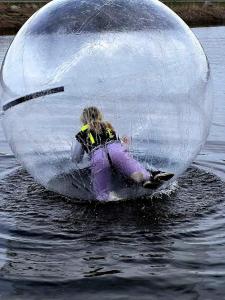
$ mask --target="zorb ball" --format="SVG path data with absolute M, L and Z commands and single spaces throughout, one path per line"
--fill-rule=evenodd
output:
M 209 94 L 210 88 L 210 74 L 207 59 L 201 46 L 192 32 L 180 18 L 162 3 L 154 0 L 57 0 L 49 3 L 32 16 L 17 34 L 6 55 L 1 72 L 1 100 L 4 113 L 3 126 L 7 139 L 15 155 L 35 180 L 48 189 L 64 195 L 83 200 L 96 199 L 93 192 L 89 158 L 87 154 L 81 163 L 71 162 L 71 146 L 75 139 L 75 135 L 80 129 L 80 115 L 85 107 L 96 106 L 103 112 L 105 119 L 112 124 L 121 138 L 125 134 L 130 140 L 129 151 L 146 169 L 158 169 L 175 173 L 175 179 L 187 168 L 201 148 L 207 137 L 211 118 L 212 104 Z M 128 181 L 119 175 L 112 174 L 112 190 L 123 198 L 137 197 L 151 194 L 153 190 L 145 189 Z

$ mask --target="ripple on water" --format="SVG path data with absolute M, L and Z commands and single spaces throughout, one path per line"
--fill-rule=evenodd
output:
M 195 169 L 190 169 L 179 179 L 179 188 L 169 197 L 164 196 L 160 199 L 121 202 L 104 204 L 78 204 L 47 191 L 35 183 L 29 175 L 21 169 L 12 171 L 15 164 L 15 160 L 7 156 L 7 160 L 1 160 L 0 172 L 5 178 L 0 178 L 0 296 L 1 300 L 39 299 L 43 300 L 56 299 L 128 299 L 199 299 L 210 299 L 219 300 L 224 299 L 225 263 L 225 221 L 224 183 L 214 176 Z M 202 154 L 198 157 L 197 164 L 212 170 L 224 178 L 224 129 L 224 107 L 223 103 L 224 87 L 221 77 L 224 73 L 224 27 L 195 29 L 208 54 L 214 79 L 216 104 L 213 124 L 210 136 Z M 13 37 L 1 37 L 0 60 L 2 59 L 9 44 Z M 0 130 L 1 148 L 4 153 L 10 153 Z
M 217 206 L 224 201 L 225 193 L 224 183 L 215 176 L 193 168 L 187 171 L 179 180 L 177 189 L 172 195 L 146 200 L 127 201 L 115 203 L 77 203 L 46 190 L 35 182 L 22 168 L 0 181 L 0 190 L 2 198 L 0 202 L 0 215 L 4 225 L 0 232 L 0 245 L 2 256 L 1 278 L 9 280 L 23 280 L 39 282 L 64 282 L 86 278 L 112 276 L 131 278 L 136 274 L 144 277 L 149 276 L 148 272 L 163 276 L 166 269 L 168 274 L 174 269 L 187 268 L 183 253 L 188 249 L 183 248 L 182 239 L 197 242 L 198 246 L 205 242 L 212 243 L 210 228 L 204 229 L 188 227 L 201 217 L 206 218 L 217 211 Z M 177 254 L 175 262 L 170 257 L 172 247 Z M 189 267 L 192 272 L 195 268 L 193 262 Z M 223 219 L 219 218 L 220 226 L 224 225 Z M 204 269 L 200 262 L 196 261 L 196 264 Z M 199 241 L 199 231 L 202 235 Z M 221 238 L 225 238 L 221 232 Z M 215 222 L 210 225 L 214 227 Z

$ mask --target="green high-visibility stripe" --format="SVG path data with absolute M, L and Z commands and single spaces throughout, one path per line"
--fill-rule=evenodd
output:
M 113 138 L 115 136 L 112 134 L 112 130 L 110 128 L 106 128 L 106 130 L 110 138 Z
M 81 130 L 82 132 L 88 129 L 89 129 L 89 125 L 87 124 L 83 126 L 82 126 Z
M 89 132 L 88 136 L 92 144 L 95 144 L 95 140 L 92 134 L 90 133 Z M 90 128 L 91 127 L 87 124 L 86 123 L 83 127 L 82 125 L 81 131 L 83 132 Z
M 92 144 L 95 144 L 95 141 L 93 135 L 90 133 L 89 132 L 89 137 Z

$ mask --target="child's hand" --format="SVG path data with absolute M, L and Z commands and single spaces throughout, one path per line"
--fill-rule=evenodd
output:
M 121 139 L 121 140 L 123 143 L 128 145 L 129 143 L 130 145 L 130 140 L 127 136 L 123 136 Z

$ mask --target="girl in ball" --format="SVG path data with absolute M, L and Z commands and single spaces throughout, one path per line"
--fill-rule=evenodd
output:
M 127 150 L 126 146 L 129 142 L 127 138 L 125 137 L 120 140 L 111 124 L 103 119 L 103 115 L 97 107 L 88 107 L 83 110 L 80 118 L 82 125 L 81 130 L 76 135 L 76 139 L 78 142 L 72 154 L 72 160 L 79 163 L 82 159 L 85 152 L 89 154 L 91 159 L 91 173 L 94 192 L 97 200 L 105 201 L 109 200 L 112 193 L 111 188 L 111 173 L 113 168 L 126 177 L 129 178 L 136 183 L 141 185 L 145 188 L 154 188 L 162 181 L 168 180 L 172 178 L 174 174 L 158 171 L 150 172 L 147 170 L 136 160 L 132 156 Z

